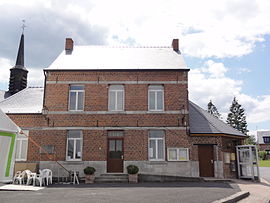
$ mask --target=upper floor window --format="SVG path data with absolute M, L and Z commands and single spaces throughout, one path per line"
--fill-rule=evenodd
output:
M 263 137 L 264 143 L 270 143 L 270 137 Z
M 109 88 L 109 103 L 108 101 L 109 108 L 108 106 L 109 111 L 123 111 L 124 109 L 124 86 L 122 85 L 110 85 Z
M 165 159 L 165 138 L 164 131 L 160 130 L 153 130 L 149 131 L 149 144 L 148 148 L 149 152 L 149 160 L 154 161 L 164 161 Z
M 16 139 L 16 151 L 15 160 L 18 161 L 26 161 L 27 159 L 28 142 L 28 137 L 22 134 L 19 134 Z M 29 131 L 25 131 L 24 129 L 24 133 L 28 135 L 29 133 Z
M 164 87 L 161 85 L 150 85 L 148 89 L 148 110 L 151 111 L 163 111 L 164 109 Z
M 72 85 L 70 86 L 69 95 L 69 110 L 83 110 L 84 104 L 84 86 L 80 85 Z
M 83 140 L 82 136 L 82 132 L 79 130 L 70 130 L 69 132 L 68 130 L 67 143 L 67 155 L 66 160 L 69 161 L 78 161 L 82 160 L 82 140 Z

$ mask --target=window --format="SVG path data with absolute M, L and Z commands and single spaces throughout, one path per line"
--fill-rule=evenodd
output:
M 84 104 L 84 86 L 76 85 L 72 85 L 70 86 L 69 97 L 69 110 L 73 110 L 77 111 L 79 110 L 83 110 Z
M 270 156 L 270 150 L 265 150 L 268 156 L 269 154 Z
M 149 111 L 163 111 L 164 109 L 164 87 L 161 85 L 150 85 L 148 89 L 148 107 Z
M 168 161 L 189 161 L 189 152 L 188 148 L 168 148 L 167 155 Z
M 124 109 L 124 86 L 122 85 L 110 85 L 109 90 L 109 108 L 108 106 L 109 111 L 123 111 Z
M 165 158 L 165 152 L 164 147 L 165 149 L 164 135 L 164 131 L 156 130 L 154 130 L 149 132 L 149 160 L 154 161 L 163 161 Z
M 52 145 L 43 145 L 41 149 L 40 147 L 40 154 L 44 154 L 48 153 L 49 154 L 53 154 L 54 152 L 54 146 Z
M 24 135 L 23 134 L 19 134 L 16 139 L 16 145 L 15 160 L 18 161 L 26 161 L 27 159 L 28 142 L 28 137 L 27 137 Z M 29 133 L 29 131 L 24 131 L 24 133 L 28 135 Z
M 270 143 L 270 137 L 263 137 L 264 143 Z
M 69 161 L 78 161 L 82 160 L 82 132 L 78 130 L 71 130 L 73 131 L 68 131 L 67 144 L 67 155 L 66 160 Z

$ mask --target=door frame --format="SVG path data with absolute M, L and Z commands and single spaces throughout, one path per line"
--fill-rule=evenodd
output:
M 107 173 L 123 173 L 124 171 L 124 137 L 107 137 L 107 157 L 106 161 L 107 169 Z M 121 172 L 109 172 L 109 166 L 108 162 L 109 158 L 109 141 L 111 140 L 122 140 L 122 155 L 123 153 L 122 157 L 123 155 L 122 162 L 122 168 Z

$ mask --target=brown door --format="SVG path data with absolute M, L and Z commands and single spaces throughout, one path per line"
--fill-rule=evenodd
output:
M 122 173 L 123 171 L 123 138 L 109 138 L 108 141 L 108 147 L 107 166 L 107 172 L 110 173 Z
M 200 176 L 203 177 L 214 177 L 214 160 L 213 149 L 213 145 L 199 145 L 198 148 L 199 162 L 199 166 Z

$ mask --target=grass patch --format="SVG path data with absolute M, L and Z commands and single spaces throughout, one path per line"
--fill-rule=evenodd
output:
M 259 167 L 270 167 L 270 160 L 259 160 Z

